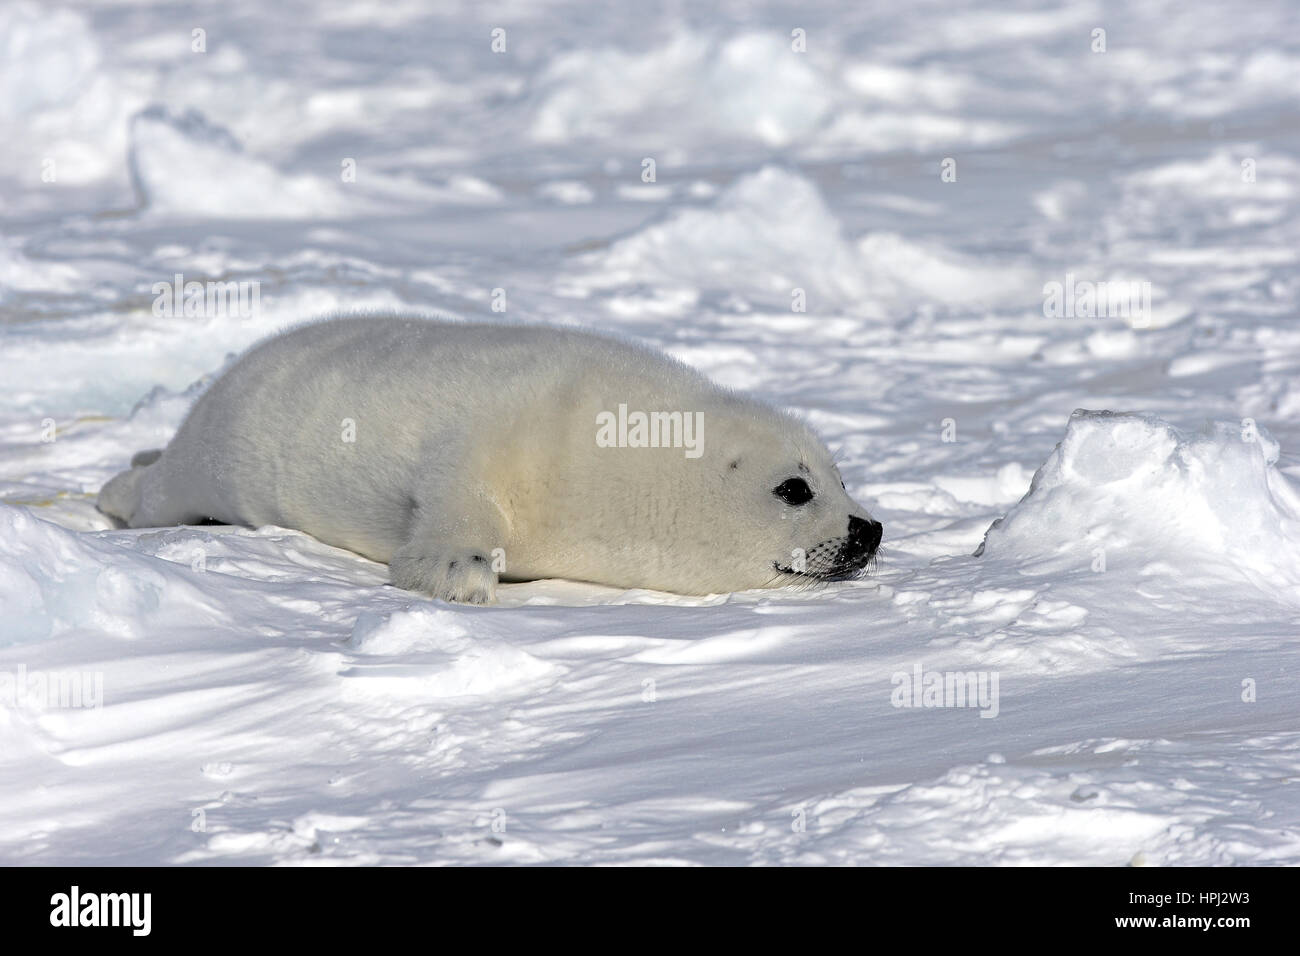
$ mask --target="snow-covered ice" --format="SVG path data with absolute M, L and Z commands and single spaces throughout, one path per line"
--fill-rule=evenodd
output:
M 969 0 L 888 5 L 761 2 L 712 10 L 681 5 L 256 3 L 238 0 L 182 17 L 164 3 L 51 4 L 16 0 L 0 12 L 0 863 L 415 863 L 1300 864 L 1300 126 L 1300 9 L 1288 2 L 1027 2 L 1003 11 Z M 138 451 L 165 444 L 193 399 L 239 350 L 277 329 L 340 309 L 499 319 L 587 325 L 639 339 L 807 417 L 835 449 L 850 492 L 886 525 L 877 572 L 823 588 L 694 598 L 557 581 L 504 585 L 495 608 L 447 606 L 387 587 L 385 568 L 286 528 L 197 527 L 117 531 L 92 507 L 96 491 Z M 255 309 L 168 309 L 186 283 L 256 283 Z

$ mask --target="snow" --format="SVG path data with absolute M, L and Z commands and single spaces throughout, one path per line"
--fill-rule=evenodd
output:
M 184 24 L 146 0 L 92 6 L 19 2 L 0 7 L 0 717 L 0 863 L 1293 864 L 1300 862 L 1300 710 L 1295 683 L 1300 595 L 1300 267 L 1300 140 L 1286 121 L 1300 72 L 1300 11 L 1288 3 L 1025 3 L 997 13 L 968 0 L 896 8 L 771 2 L 705 11 L 654 3 L 623 12 L 573 3 L 363 7 L 334 0 L 275 7 L 237 0 Z M 884 553 L 870 578 L 818 588 L 695 598 L 558 581 L 505 585 L 491 608 L 448 606 L 387 587 L 385 568 L 282 527 L 115 530 L 93 507 L 95 492 L 139 451 L 164 445 L 196 396 L 249 343 L 302 320 L 341 310 L 579 324 L 638 338 L 809 419 L 835 451 L 849 491 L 885 523 Z M 259 283 L 253 314 L 167 314 L 154 289 L 181 281 Z M 1047 288 L 1149 283 L 1149 313 L 1052 313 Z M 958 707 L 945 690 L 969 676 L 987 695 Z
M 1212 423 L 1199 435 L 1189 436 L 1159 419 L 1135 415 L 1078 411 L 1072 416 L 1065 437 L 1035 476 L 1026 497 L 995 523 L 979 552 L 994 557 L 1005 554 L 1018 563 L 1036 557 L 1038 569 L 1065 569 L 1090 552 L 1094 571 L 1125 569 L 1143 575 L 1155 560 L 1185 577 L 1217 571 L 1223 578 L 1220 588 L 1241 588 L 1243 576 L 1260 587 L 1259 599 L 1295 606 L 1300 598 L 1300 493 L 1276 468 L 1279 444 L 1252 424 Z

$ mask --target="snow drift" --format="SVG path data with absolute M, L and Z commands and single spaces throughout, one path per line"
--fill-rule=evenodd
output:
M 1276 468 L 1279 444 L 1253 422 L 1210 424 L 1192 436 L 1153 416 L 1078 409 L 1071 417 L 1065 437 L 1035 475 L 1025 497 L 990 528 L 976 555 L 1034 561 L 1036 570 L 1061 569 L 1073 564 L 1099 571 L 1117 567 L 1141 568 L 1155 561 L 1219 571 L 1227 579 L 1247 578 L 1265 591 L 1300 605 L 1300 494 Z
M 590 290 L 641 282 L 671 286 L 697 295 L 706 290 L 726 291 L 770 307 L 791 310 L 794 289 L 804 290 L 807 311 L 847 310 L 876 317 L 903 312 L 925 301 L 947 305 L 1036 304 L 1042 296 L 1033 275 L 1008 263 L 977 262 L 937 243 L 912 241 L 892 232 L 870 233 L 855 241 L 849 238 L 814 182 L 784 167 L 768 166 L 736 180 L 708 206 L 678 211 L 614 243 L 608 250 L 585 258 L 590 270 L 576 281 Z

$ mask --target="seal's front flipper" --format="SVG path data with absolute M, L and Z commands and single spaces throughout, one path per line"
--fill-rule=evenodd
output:
M 449 602 L 475 604 L 494 604 L 498 575 L 493 567 L 491 552 L 505 544 L 505 523 L 500 510 L 486 494 L 471 495 L 462 491 L 465 502 L 429 501 L 413 509 L 409 539 L 394 553 L 389 562 L 392 583 L 398 587 L 427 594 Z
M 449 602 L 472 604 L 490 604 L 495 602 L 497 575 L 493 570 L 489 556 L 481 551 L 453 549 L 437 554 L 423 554 L 407 553 L 404 548 L 390 561 L 390 571 L 393 584 L 398 587 L 427 594 Z

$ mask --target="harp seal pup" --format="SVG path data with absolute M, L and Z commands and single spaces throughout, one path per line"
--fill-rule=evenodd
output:
M 822 441 L 802 422 L 753 398 L 716 386 L 700 373 L 651 348 L 577 329 L 526 325 L 476 324 L 380 316 L 337 318 L 300 326 L 252 346 L 200 396 L 165 450 L 144 452 L 100 491 L 98 508 L 130 527 L 161 527 L 213 519 L 229 524 L 286 526 L 389 565 L 393 584 L 452 602 L 491 603 L 499 581 L 563 578 L 692 594 L 716 593 L 858 576 L 872 562 L 883 528 L 846 493 L 836 465 Z

